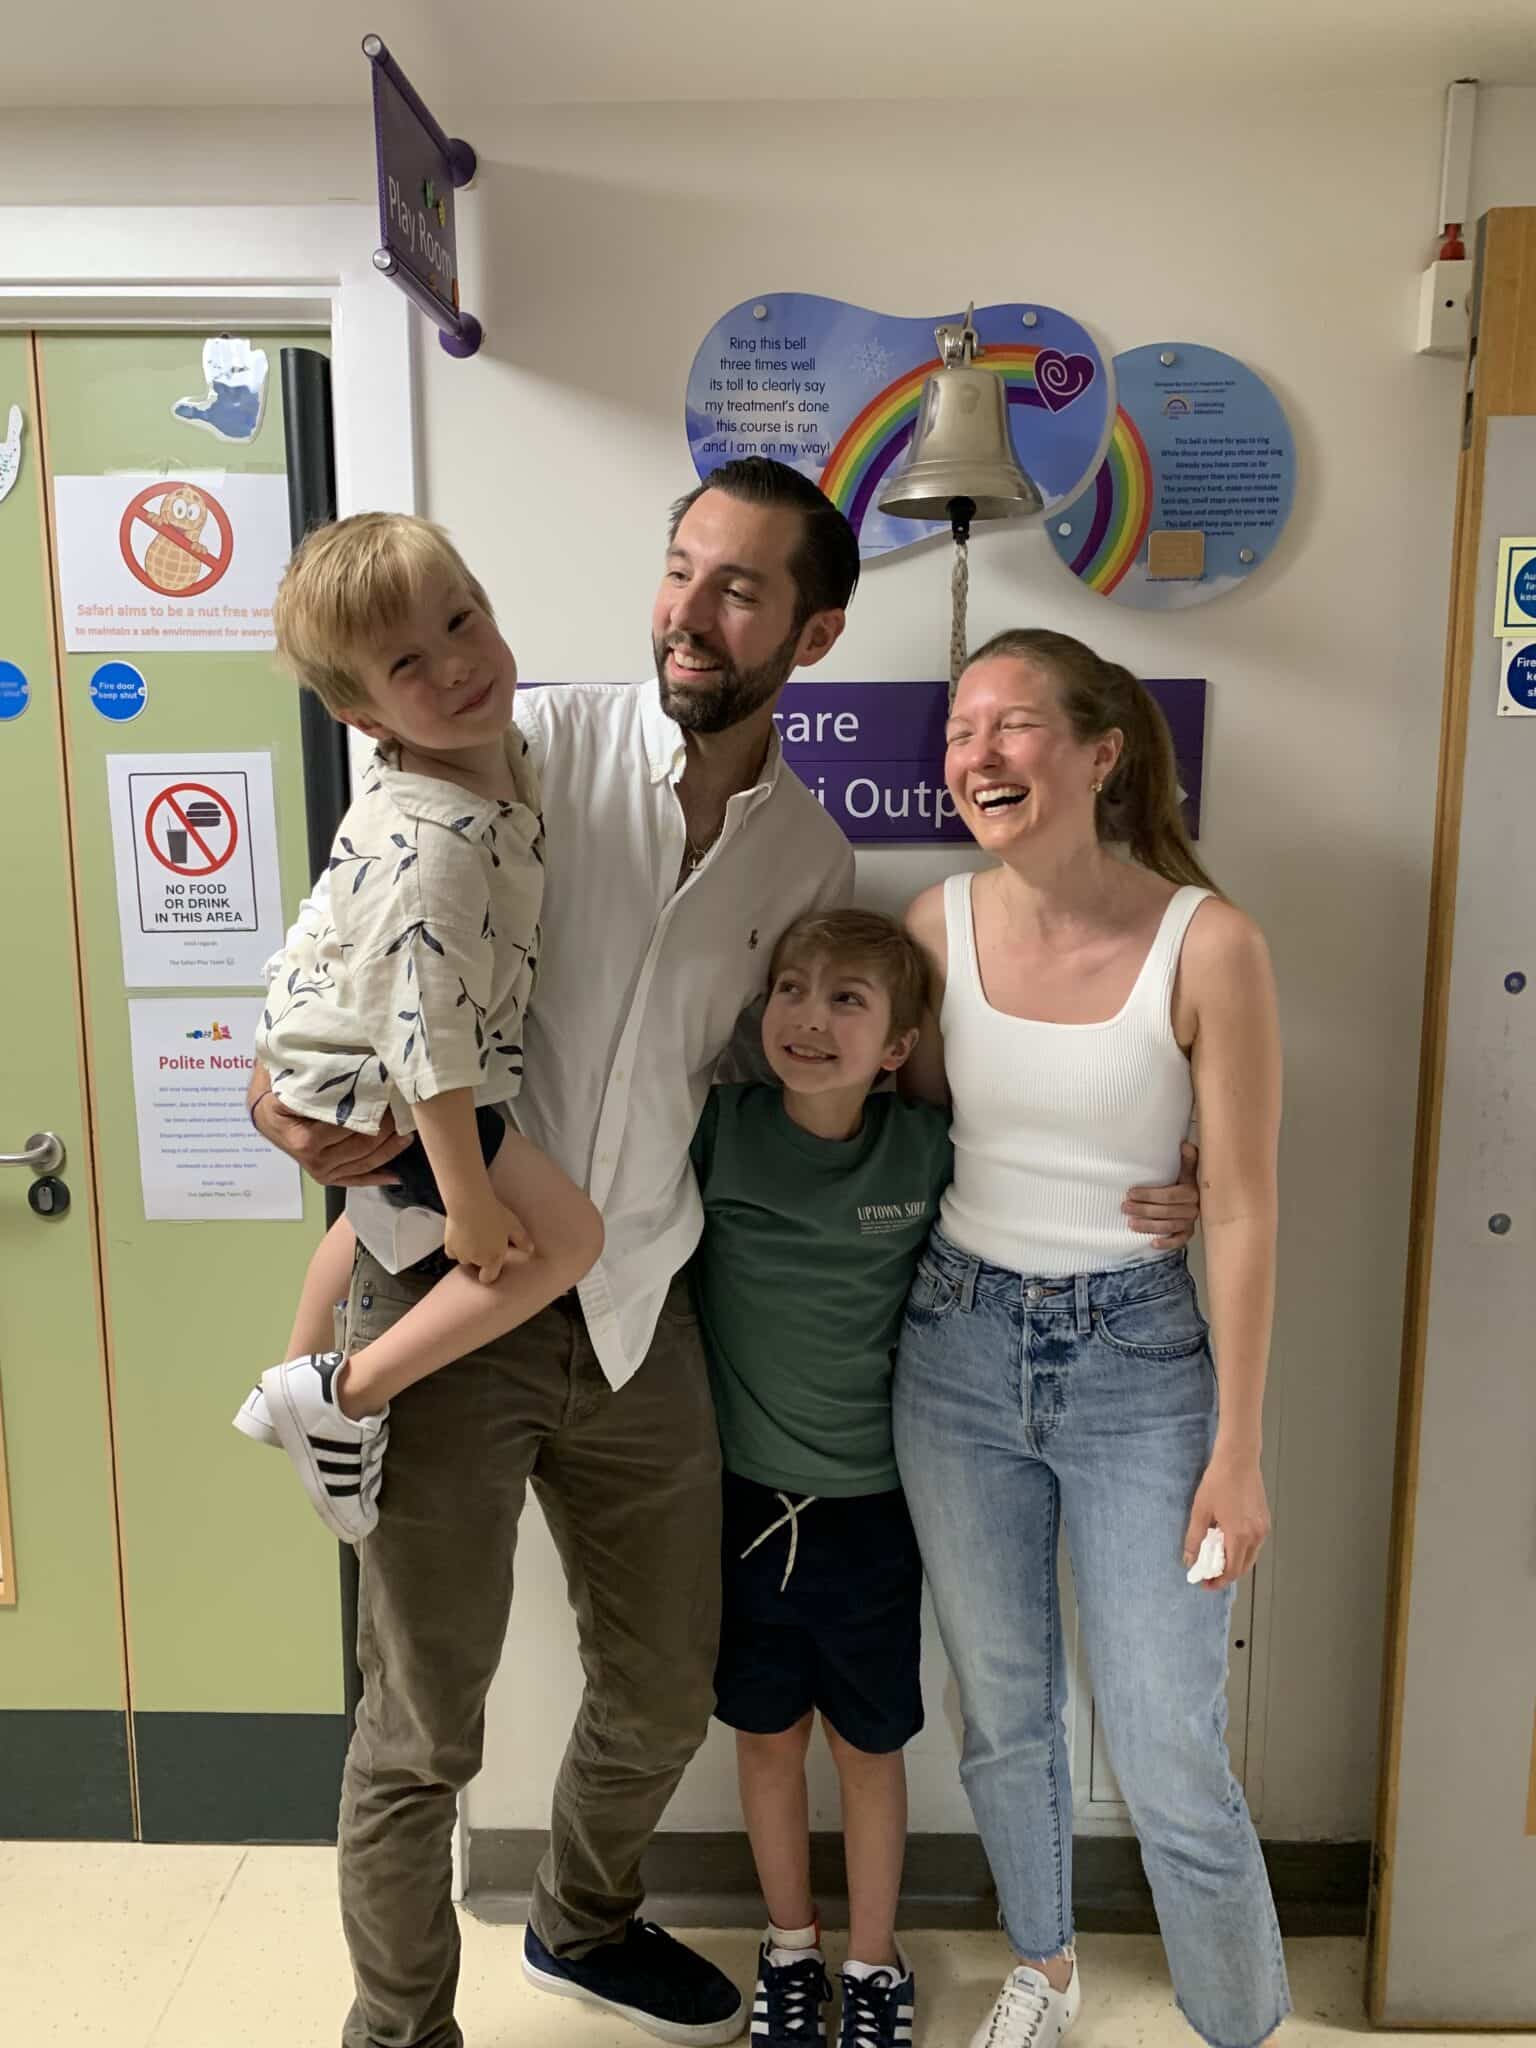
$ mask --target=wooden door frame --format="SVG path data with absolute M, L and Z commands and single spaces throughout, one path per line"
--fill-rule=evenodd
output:
M 404 296 L 373 269 L 377 214 L 365 204 L 336 204 L 312 207 L 0 207 L 0 331 L 180 329 L 201 333 L 258 328 L 313 329 L 328 335 L 333 366 L 332 405 L 338 512 L 418 510 L 417 416 L 419 319 Z M 455 1896 L 461 1892 L 462 1815 L 454 1839 Z
M 373 208 L 360 204 L 317 206 L 176 208 L 0 207 L 0 328 L 188 328 L 201 331 L 252 324 L 328 329 L 337 371 L 332 393 L 339 511 L 418 509 L 416 316 L 406 299 L 372 267 L 378 225 Z
M 1451 1369 L 1444 1356 L 1430 1357 L 1437 1229 L 1442 1221 L 1442 1151 L 1463 845 L 1463 816 L 1470 721 L 1493 715 L 1490 625 L 1479 583 L 1497 535 L 1513 530 L 1502 521 L 1485 530 L 1484 498 L 1490 429 L 1536 417 L 1536 376 L 1531 365 L 1529 297 L 1536 274 L 1536 207 L 1491 208 L 1478 223 L 1470 354 L 1466 366 L 1450 588 L 1413 1182 L 1406 1281 L 1381 1712 L 1380 1764 L 1366 1976 L 1367 2012 L 1373 2023 L 1408 2031 L 1421 2026 L 1440 2031 L 1532 2031 L 1530 2018 L 1470 2022 L 1405 2018 L 1393 2010 L 1389 1984 L 1407 1687 L 1427 1376 L 1437 1362 L 1441 1374 Z M 1533 1738 L 1526 1833 L 1536 1835 L 1536 1742 Z

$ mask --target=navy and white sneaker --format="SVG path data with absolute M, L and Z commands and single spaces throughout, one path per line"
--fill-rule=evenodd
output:
M 874 1969 L 860 1964 L 845 1965 L 841 1974 L 842 2010 L 839 2048 L 911 2048 L 915 2003 L 915 1978 L 910 1963 L 898 1946 L 898 1965 Z
M 794 1950 L 772 1947 L 766 1941 L 760 1949 L 750 2033 L 753 2048 L 821 2048 L 829 2036 L 825 2009 L 832 1999 L 832 1990 L 820 1948 Z
M 343 1542 L 357 1543 L 377 1525 L 382 1459 L 388 1436 L 387 1410 L 355 1421 L 341 1413 L 334 1396 L 335 1375 L 344 1361 L 341 1353 L 309 1355 L 268 1369 L 261 1378 L 267 1418 L 297 1470 L 314 1507 L 328 1528 Z
M 554 1956 L 529 1925 L 525 1932 L 523 1975 L 538 1988 L 607 2009 L 659 2039 L 688 2048 L 715 2048 L 736 2038 L 744 2028 L 745 2006 L 737 1987 L 712 1964 L 655 1925 L 636 1918 L 618 1940 L 603 1944 L 579 1959 Z

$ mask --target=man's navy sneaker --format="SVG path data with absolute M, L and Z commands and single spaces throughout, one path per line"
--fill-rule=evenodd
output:
M 688 2048 L 714 2048 L 739 2036 L 747 2015 L 738 1987 L 711 1963 L 651 1923 L 636 1918 L 620 1939 L 597 1947 L 579 1959 L 553 1956 L 529 1925 L 525 1935 L 523 1966 L 525 1977 L 540 1989 L 604 2007 L 658 2038 Z

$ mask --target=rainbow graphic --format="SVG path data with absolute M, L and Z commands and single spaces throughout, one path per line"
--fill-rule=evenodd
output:
M 858 414 L 834 448 L 820 478 L 821 489 L 847 517 L 856 534 L 861 532 L 864 517 L 882 480 L 911 440 L 924 383 L 943 366 L 935 356 L 890 383 Z M 978 362 L 1004 377 L 1009 403 L 1045 407 L 1045 401 L 1036 387 L 1035 362 L 1040 346 L 986 343 Z
M 1152 466 L 1143 438 L 1128 413 L 1118 408 L 1106 456 L 1091 487 L 1076 503 L 1085 510 L 1092 503 L 1092 515 L 1086 536 L 1069 565 L 1075 575 L 1100 594 L 1112 593 L 1136 560 L 1150 524 L 1153 501 Z

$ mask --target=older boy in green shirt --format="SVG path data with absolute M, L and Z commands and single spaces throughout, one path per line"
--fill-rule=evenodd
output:
M 692 1148 L 706 1219 L 693 1277 L 720 1425 L 725 1471 L 722 1638 L 716 1680 L 718 1716 L 736 1730 L 742 1806 L 771 1923 L 761 1948 L 752 2026 L 752 2048 L 796 2048 L 824 2041 L 830 1991 L 810 1889 L 805 1755 L 818 1710 L 840 1778 L 850 1906 L 849 1959 L 843 1970 L 843 2048 L 903 2048 L 911 2041 L 915 1982 L 894 1935 L 907 1818 L 903 1747 L 923 1724 L 919 1661 L 922 1570 L 892 1451 L 890 1381 L 905 1299 L 951 1169 L 947 1116 L 871 1087 L 905 1062 L 917 1038 L 927 979 L 922 957 L 900 926 L 868 912 L 848 911 L 805 917 L 785 931 L 772 959 L 762 1045 L 781 1086 L 724 1086 L 713 1091 Z

